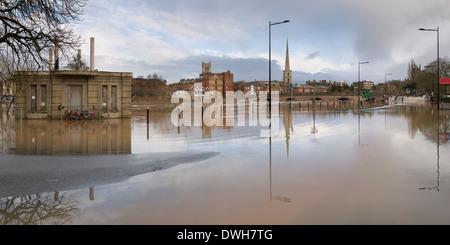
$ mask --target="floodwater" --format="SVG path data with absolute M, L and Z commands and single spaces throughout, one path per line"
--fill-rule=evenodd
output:
M 2 120 L 0 157 L 13 155 L 73 157 L 80 155 L 138 155 L 152 153 L 194 152 L 201 151 L 218 153 L 206 159 L 134 176 L 122 181 L 84 188 L 13 196 L 0 196 L 0 224 L 253 224 L 450 224 L 450 137 L 450 111 L 432 109 L 428 104 L 400 104 L 360 109 L 324 107 L 316 110 L 281 103 L 278 120 L 273 120 L 275 134 L 263 136 L 264 126 L 188 126 L 174 127 L 171 122 L 171 113 L 151 113 L 148 125 L 145 111 L 134 110 L 132 119 L 80 122 L 40 121 L 26 120 L 9 122 Z

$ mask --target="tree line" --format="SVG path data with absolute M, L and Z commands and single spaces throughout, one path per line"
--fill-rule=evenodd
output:
M 408 65 L 408 69 L 407 76 L 403 82 L 398 87 L 403 90 L 408 89 L 411 91 L 414 91 L 418 94 L 436 94 L 437 90 L 437 79 L 438 63 L 437 59 L 429 63 L 423 67 L 412 59 L 411 60 Z M 439 58 L 439 78 L 446 78 L 450 77 L 450 59 L 446 56 L 442 58 Z M 445 86 L 440 86 L 439 94 L 442 96 L 445 92 Z

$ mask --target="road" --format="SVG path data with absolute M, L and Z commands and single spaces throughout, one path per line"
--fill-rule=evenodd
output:
M 426 102 L 424 97 L 415 97 L 409 96 L 411 97 L 404 96 L 400 96 L 396 99 L 393 97 L 390 98 L 389 102 L 392 103 L 397 103 L 414 104 L 422 104 L 426 103 Z

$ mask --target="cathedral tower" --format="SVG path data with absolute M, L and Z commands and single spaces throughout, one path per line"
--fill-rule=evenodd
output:
M 202 74 L 205 74 L 212 73 L 211 68 L 211 62 L 208 63 L 202 62 Z

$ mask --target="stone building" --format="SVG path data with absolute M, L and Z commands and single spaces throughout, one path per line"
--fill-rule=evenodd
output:
M 129 72 L 100 72 L 94 69 L 94 39 L 91 37 L 91 59 L 90 70 L 86 71 L 76 70 L 61 70 L 57 69 L 59 65 L 58 48 L 55 49 L 55 66 L 53 66 L 53 51 L 50 51 L 49 71 L 19 71 L 15 73 L 14 78 L 16 86 L 16 118 L 27 118 L 31 119 L 46 118 L 60 118 L 65 110 L 78 111 L 87 110 L 95 112 L 103 112 L 107 118 L 114 118 L 131 117 L 131 83 L 133 74 Z
M 240 81 L 238 82 L 234 82 L 233 86 L 234 86 L 233 90 L 234 92 L 239 91 L 243 91 L 243 86 L 245 85 L 245 81 Z
M 293 93 L 296 94 L 308 94 L 313 93 L 313 87 L 309 85 L 305 84 L 295 84 L 294 86 Z
M 233 75 L 229 70 L 227 72 L 219 73 L 212 73 L 211 68 L 211 62 L 208 63 L 202 62 L 202 72 L 199 77 L 198 82 L 202 82 L 203 89 L 204 88 L 208 88 L 210 92 L 211 91 L 215 90 L 221 93 L 223 97 L 226 97 L 226 92 L 229 91 L 233 92 L 234 88 Z
M 295 84 L 293 87 L 293 93 L 296 94 L 303 94 L 322 93 L 326 93 L 328 92 L 328 88 L 324 86 L 311 86 L 307 84 Z
M 353 82 L 353 85 L 356 91 L 358 88 L 359 83 L 361 83 L 361 90 L 366 91 L 367 91 L 371 90 L 374 86 L 374 82 L 370 81 L 363 81 L 359 82 Z
M 245 94 L 250 91 L 255 91 L 256 95 L 259 95 L 260 92 L 263 91 L 269 92 L 269 89 L 268 82 L 254 81 L 256 82 L 250 82 L 246 83 L 242 86 L 242 90 L 244 93 Z M 274 92 L 281 92 L 281 87 L 277 85 L 271 84 L 271 91 Z

